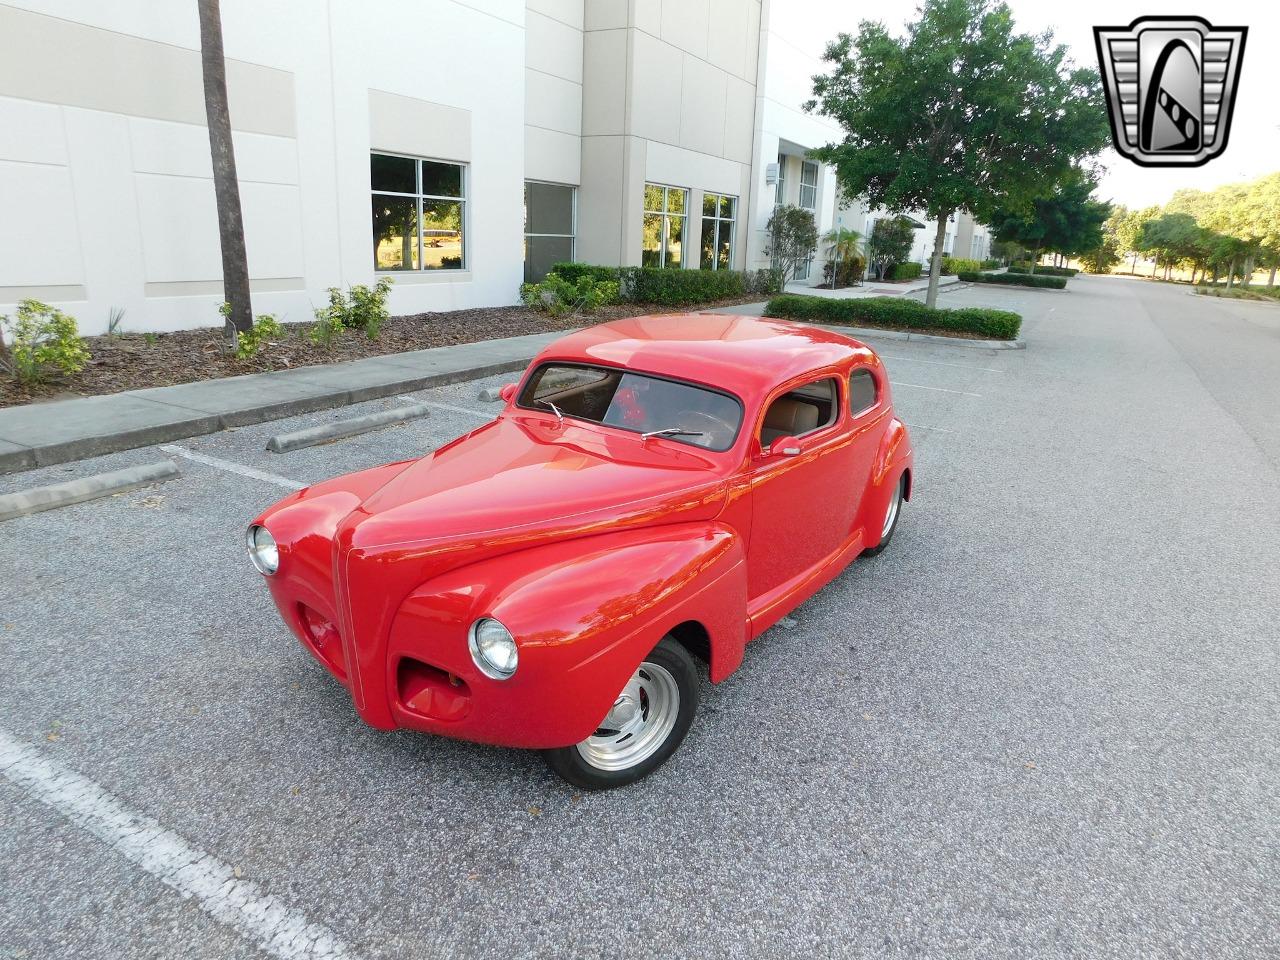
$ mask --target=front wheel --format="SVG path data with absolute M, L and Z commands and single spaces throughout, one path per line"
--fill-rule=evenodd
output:
M 699 676 L 693 660 L 683 646 L 668 635 L 648 655 L 620 693 L 598 729 L 584 741 L 572 746 L 545 751 L 544 755 L 550 768 L 570 783 L 587 790 L 611 789 L 639 781 L 662 765 L 681 744 L 699 707 Z
M 906 476 L 905 471 L 899 478 L 888 504 L 883 522 L 881 538 L 877 546 L 863 550 L 863 556 L 874 556 L 879 554 L 887 548 L 895 530 L 901 514 L 901 507 L 904 499 Z

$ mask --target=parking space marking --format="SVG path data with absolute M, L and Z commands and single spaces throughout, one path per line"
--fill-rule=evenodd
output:
M 496 415 L 473 410 L 457 405 L 433 401 L 420 400 L 408 395 L 400 395 L 396 399 L 409 403 L 413 403 L 469 415 L 488 421 L 496 419 Z
M 958 431 L 917 423 L 906 424 L 909 428 L 916 429 L 927 430 L 934 432 L 947 434 L 958 435 Z
M 279 486 L 294 491 L 303 489 L 310 485 L 298 482 L 276 474 L 258 470 L 254 468 L 197 452 L 175 444 L 166 444 L 158 446 L 161 451 L 178 456 L 221 470 Z
M 961 364 L 902 357 L 892 356 L 881 354 L 881 359 L 945 366 L 982 372 L 1003 373 L 1003 369 L 982 367 L 966 364 Z
M 898 386 L 944 392 L 971 397 L 980 398 L 980 394 L 952 389 L 915 384 L 891 380 L 890 383 L 894 386 Z
M 273 896 L 263 894 L 256 883 L 238 878 L 235 867 L 201 850 L 148 817 L 134 813 L 97 784 L 49 759 L 37 748 L 24 744 L 0 729 L 0 772 L 24 793 L 58 812 L 73 824 L 96 837 L 130 861 L 185 897 L 194 899 L 207 914 L 231 927 L 269 954 L 283 960 L 355 960 L 355 956 L 328 928 L 314 923 Z

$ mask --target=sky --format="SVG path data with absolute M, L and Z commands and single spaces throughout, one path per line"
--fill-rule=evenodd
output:
M 1056 41 L 1068 46 L 1074 59 L 1080 64 L 1098 68 L 1093 26 L 1125 26 L 1140 16 L 1198 15 L 1216 26 L 1245 26 L 1249 28 L 1240 75 L 1229 142 L 1224 152 L 1203 166 L 1189 169 L 1143 168 L 1108 148 L 1100 158 L 1105 169 L 1098 192 L 1100 198 L 1134 208 L 1165 203 L 1177 188 L 1211 189 L 1226 183 L 1248 181 L 1280 169 L 1280 116 L 1275 108 L 1275 95 L 1280 89 L 1280 3 L 1226 0 L 1161 3 L 1155 0 L 1070 0 L 1066 3 L 1041 0 L 1006 0 L 1019 27 L 1029 33 L 1052 29 Z M 882 21 L 894 32 L 914 14 L 916 0 L 882 0 L 861 17 Z

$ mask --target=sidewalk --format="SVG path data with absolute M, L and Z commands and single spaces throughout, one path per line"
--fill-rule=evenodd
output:
M 565 335 L 562 331 L 422 350 L 316 366 L 0 409 L 0 475 L 218 431 L 224 429 L 522 369 L 545 345 Z
M 828 287 L 810 286 L 805 282 L 789 282 L 785 287 L 785 292 L 791 294 L 800 294 L 839 299 L 848 299 L 883 296 L 900 296 L 927 291 L 929 279 L 926 275 L 921 278 L 904 283 L 892 283 L 873 281 L 867 281 L 861 286 L 832 289 Z M 961 282 L 957 277 L 950 275 L 939 278 L 939 289 Z

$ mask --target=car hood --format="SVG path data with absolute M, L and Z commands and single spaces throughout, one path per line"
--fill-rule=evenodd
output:
M 504 532 L 550 533 L 590 521 L 614 529 L 618 524 L 664 522 L 668 516 L 682 521 L 715 517 L 724 503 L 726 484 L 720 462 L 687 444 L 659 440 L 644 442 L 636 435 L 567 420 L 562 425 L 539 416 L 508 414 L 414 462 L 362 501 L 346 521 L 348 547 L 359 549 L 473 537 L 489 538 Z

